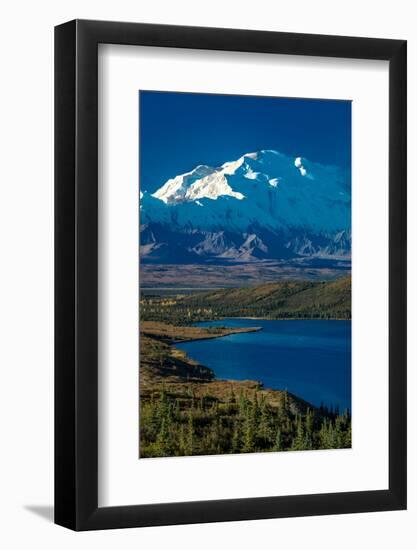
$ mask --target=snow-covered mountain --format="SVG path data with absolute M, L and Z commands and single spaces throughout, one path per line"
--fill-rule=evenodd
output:
M 281 259 L 297 256 L 350 257 L 351 241 L 351 209 L 350 174 L 335 166 L 313 163 L 302 157 L 292 158 L 273 150 L 263 150 L 255 153 L 249 153 L 234 161 L 228 162 L 219 167 L 200 165 L 188 172 L 170 179 L 152 195 L 146 192 L 140 195 L 141 255 L 143 261 L 175 263 L 191 263 L 217 260 L 228 261 L 253 261 L 265 259 Z

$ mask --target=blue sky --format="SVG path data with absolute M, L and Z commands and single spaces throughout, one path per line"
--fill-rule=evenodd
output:
M 190 170 L 199 164 L 218 166 L 227 161 L 234 160 L 246 153 L 264 149 L 274 149 L 291 156 L 302 156 L 312 161 L 324 164 L 335 164 L 350 170 L 351 162 L 351 101 L 301 99 L 167 92 L 139 91 L 140 124 L 140 167 L 141 189 L 153 192 L 170 178 Z

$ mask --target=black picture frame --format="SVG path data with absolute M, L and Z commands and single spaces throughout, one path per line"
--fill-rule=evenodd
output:
M 406 509 L 406 41 L 212 28 L 205 28 L 97 21 L 74 20 L 55 27 L 55 523 L 76 530 L 86 530 L 239 520 L 394 510 Z M 389 489 L 383 490 L 190 502 L 103 507 L 98 507 L 98 313 L 98 44 L 117 44 L 346 58 L 389 61 L 389 401 Z

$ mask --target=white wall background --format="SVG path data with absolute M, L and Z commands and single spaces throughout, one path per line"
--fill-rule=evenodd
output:
M 417 410 L 416 389 L 417 267 L 416 163 L 413 156 L 417 148 L 417 70 L 417 43 L 414 2 L 405 0 L 372 2 L 368 1 L 303 0 L 282 2 L 275 0 L 211 0 L 205 3 L 186 0 L 154 0 L 142 3 L 125 0 L 39 0 L 35 2 L 16 0 L 3 5 L 1 31 L 0 140 L 2 153 L 0 164 L 0 260 L 0 346 L 2 379 L 0 386 L 0 544 L 7 549 L 31 547 L 50 549 L 89 548 L 93 545 L 102 548 L 200 548 L 238 546 L 242 548 L 280 547 L 342 550 L 370 546 L 381 550 L 396 547 L 413 548 L 417 540 L 417 439 L 416 430 Z M 81 18 L 259 29 L 408 39 L 409 67 L 409 341 L 409 511 L 401 512 L 154 528 L 76 534 L 52 524 L 53 466 L 53 103 L 53 26 L 76 17 Z

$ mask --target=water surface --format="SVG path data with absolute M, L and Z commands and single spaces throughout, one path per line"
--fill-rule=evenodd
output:
M 341 412 L 346 408 L 351 409 L 351 321 L 317 320 L 275 320 L 229 319 L 198 323 L 197 326 L 262 327 L 261 331 L 249 333 L 237 334 L 219 338 L 176 344 L 178 348 L 186 351 L 188 355 L 202 364 L 213 369 L 217 378 L 240 380 L 248 379 L 262 381 L 266 387 L 277 389 L 285 389 L 318 407 L 322 404 L 339 408 Z

